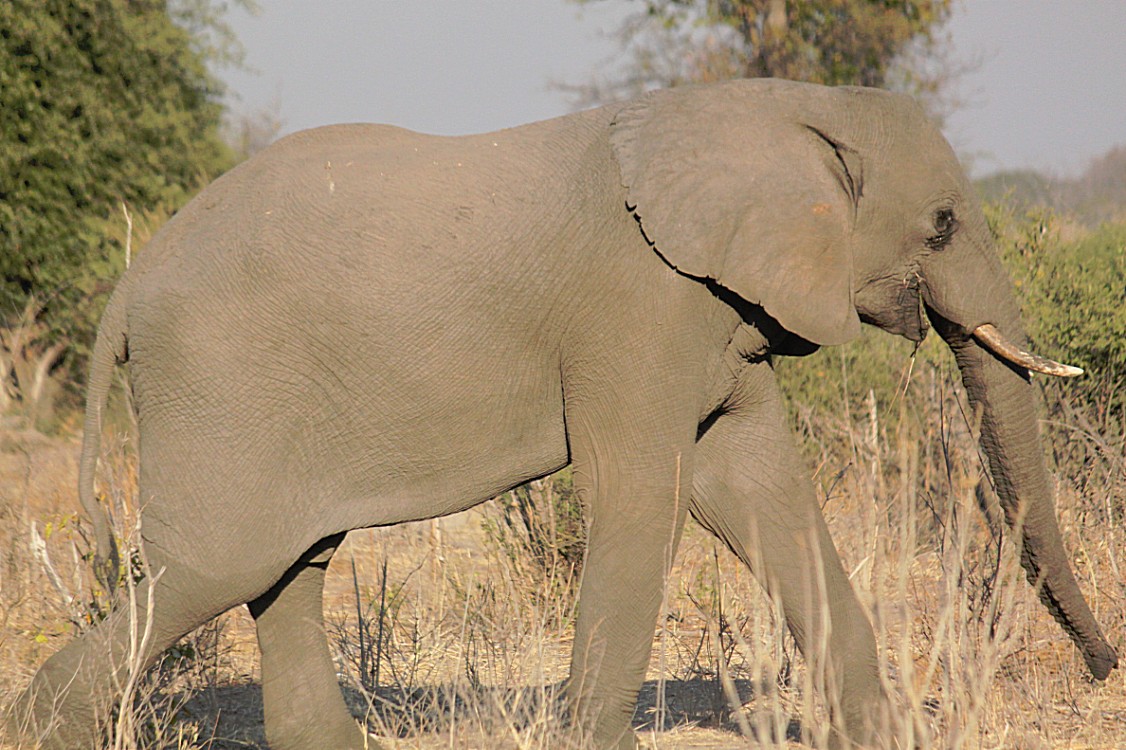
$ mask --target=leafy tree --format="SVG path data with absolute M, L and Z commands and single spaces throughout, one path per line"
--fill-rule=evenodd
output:
M 206 67 L 209 62 L 237 59 L 237 45 L 208 0 L 7 0 L 0 4 L 0 329 L 3 341 L 21 340 L 23 351 L 0 347 L 0 386 L 7 400 L 28 395 L 12 363 L 52 351 L 60 367 L 78 373 L 106 293 L 123 268 L 124 205 L 137 213 L 176 210 L 200 184 L 233 164 L 233 154 L 219 136 L 222 86 Z M 37 343 L 9 334 L 33 327 Z
M 900 87 L 936 103 L 952 72 L 942 55 L 946 38 L 941 31 L 951 12 L 951 0 L 657 0 L 643 0 L 644 9 L 628 17 L 619 34 L 629 60 L 621 77 L 573 87 L 583 104 L 627 97 L 649 88 L 745 77 L 777 77 L 834 85 L 847 84 Z

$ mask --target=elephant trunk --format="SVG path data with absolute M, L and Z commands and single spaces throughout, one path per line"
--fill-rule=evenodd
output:
M 1102 681 L 1118 663 L 1117 655 L 1103 635 L 1084 598 L 1070 566 L 1055 515 L 1052 484 L 1047 471 L 1039 439 L 1034 396 L 1026 367 L 1003 359 L 1008 353 L 995 354 L 994 342 L 979 340 L 999 333 L 992 325 L 983 337 L 944 318 L 928 306 L 928 313 L 934 326 L 953 351 L 973 408 L 980 416 L 981 445 L 988 459 L 995 488 L 1010 528 L 1021 530 L 1021 561 L 1030 582 L 1038 588 L 1040 599 L 1080 650 L 1092 675 Z M 1001 327 L 1016 345 L 1012 348 L 1022 352 L 1024 335 L 1018 323 L 1011 320 Z

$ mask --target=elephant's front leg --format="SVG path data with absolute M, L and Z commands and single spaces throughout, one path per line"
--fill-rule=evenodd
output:
M 568 691 L 575 717 L 591 732 L 595 748 L 634 748 L 637 743 L 629 727 L 652 648 L 654 629 L 664 586 L 686 515 L 696 421 L 665 407 L 632 410 L 620 402 L 591 404 L 591 409 L 570 409 L 568 416 L 575 484 L 583 500 L 589 523 L 588 548 L 584 565 Z
M 887 700 L 878 679 L 876 646 L 872 628 L 851 586 L 820 511 L 813 488 L 787 426 L 784 408 L 769 363 L 745 364 L 737 389 L 721 414 L 698 442 L 691 513 L 748 565 L 772 596 L 779 597 L 787 623 L 807 661 L 823 683 L 833 722 L 831 744 L 836 747 L 880 745 Z

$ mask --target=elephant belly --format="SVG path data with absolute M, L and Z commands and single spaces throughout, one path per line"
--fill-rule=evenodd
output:
M 329 405 L 310 404 L 315 414 L 309 426 L 311 454 L 299 473 L 311 476 L 313 487 L 332 488 L 336 498 L 330 511 L 340 529 L 382 525 L 447 515 L 478 504 L 521 483 L 563 467 L 568 459 L 558 367 L 514 342 L 504 346 L 504 338 L 492 338 L 490 347 L 463 345 L 404 351 L 361 373 L 338 370 L 335 383 L 337 396 Z M 380 354 L 372 352 L 360 361 L 380 362 Z M 482 351 L 492 351 L 497 357 L 480 357 Z
M 218 545 L 233 545 L 250 528 L 275 528 L 284 537 L 274 541 L 299 551 L 316 539 L 340 531 L 443 516 L 472 507 L 519 484 L 563 467 L 568 459 L 560 389 L 546 377 L 496 378 L 486 382 L 455 378 L 453 371 L 442 374 L 465 385 L 436 387 L 432 382 L 424 395 L 410 392 L 409 381 L 399 381 L 400 395 L 392 398 L 377 382 L 366 401 L 328 386 L 297 381 L 292 370 L 276 382 L 261 373 L 252 387 L 210 392 L 196 380 L 191 398 L 170 400 L 145 392 L 141 409 L 142 479 L 148 534 L 166 547 L 194 546 L 202 529 Z
M 483 393 L 474 388 L 473 392 L 404 403 L 392 413 L 375 418 L 359 452 L 354 445 L 345 446 L 357 453 L 358 463 L 345 467 L 341 527 L 351 528 L 382 525 L 447 515 L 469 508 L 524 482 L 562 468 L 568 459 L 561 404 L 551 404 L 546 393 L 532 393 L 515 388 L 507 393 Z

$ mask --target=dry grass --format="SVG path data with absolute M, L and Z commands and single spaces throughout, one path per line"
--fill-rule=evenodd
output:
M 855 586 L 876 625 L 885 683 L 897 706 L 889 723 L 902 748 L 1126 748 L 1126 670 L 1117 670 L 1106 684 L 1093 684 L 1074 649 L 1025 583 L 1013 548 L 975 506 L 992 502 L 982 463 L 955 387 L 930 370 L 915 377 L 916 398 L 879 409 L 874 396 L 831 417 L 804 412 L 799 418 L 826 516 Z M 582 748 L 556 711 L 558 685 L 566 673 L 573 618 L 565 568 L 532 569 L 495 540 L 499 511 L 485 507 L 453 519 L 352 534 L 330 566 L 325 613 L 351 709 L 391 748 Z M 673 571 L 635 724 L 644 744 L 657 748 L 826 746 L 825 708 L 819 701 L 813 675 L 780 624 L 780 613 L 745 569 L 702 530 L 688 529 Z M 97 615 L 97 596 L 80 555 L 87 549 L 75 514 L 57 499 L 72 497 L 73 477 L 60 470 L 53 497 L 39 497 L 32 482 L 2 484 L 23 488 L 0 509 L 4 559 L 0 571 L 0 700 L 6 701 L 27 683 L 36 665 Z M 136 698 L 111 729 L 106 748 L 264 748 L 253 627 L 243 607 L 187 638 L 148 675 L 136 675 Z M 1126 548 L 1126 427 L 1048 393 L 1050 419 L 1044 423 L 1059 481 L 1058 516 L 1078 577 L 1107 636 L 1121 651 L 1126 643 L 1126 586 L 1120 558 Z M 123 537 L 133 528 L 131 458 L 120 443 L 107 451 L 101 486 L 110 488 Z

